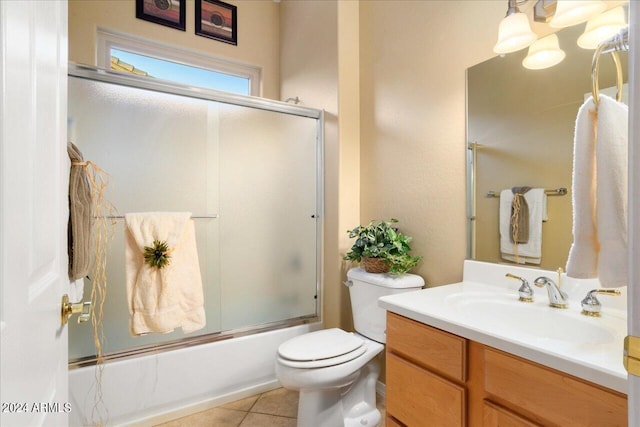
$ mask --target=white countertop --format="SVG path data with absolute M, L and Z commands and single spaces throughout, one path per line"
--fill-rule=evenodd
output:
M 465 260 L 464 280 L 459 283 L 381 297 L 378 304 L 384 309 L 454 334 L 527 359 L 620 392 L 627 394 L 627 374 L 622 363 L 623 343 L 626 332 L 626 288 L 621 288 L 622 297 L 597 296 L 603 306 L 601 318 L 582 316 L 580 302 L 589 290 L 600 287 L 597 279 L 579 280 L 563 277 L 562 290 L 569 294 L 569 309 L 549 308 L 546 290 L 532 286 L 536 277 L 547 276 L 557 282 L 557 273 L 529 268 Z M 526 278 L 534 289 L 536 299 L 532 304 L 518 301 L 519 281 L 505 278 L 507 272 Z

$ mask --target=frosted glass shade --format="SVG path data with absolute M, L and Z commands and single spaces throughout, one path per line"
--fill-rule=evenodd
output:
M 564 51 L 559 48 L 559 42 L 556 34 L 552 34 L 534 42 L 529 48 L 527 57 L 523 60 L 522 65 L 528 69 L 537 70 L 551 67 L 562 61 L 566 55 Z
M 528 46 L 537 39 L 536 34 L 532 31 L 527 17 L 524 13 L 518 12 L 509 15 L 502 19 L 499 25 L 498 41 L 494 47 L 494 53 L 503 54 L 514 52 L 522 49 Z
M 622 7 L 620 6 L 603 13 L 588 21 L 584 33 L 578 38 L 577 43 L 581 48 L 588 49 L 596 49 L 599 43 L 612 37 L 616 34 L 623 28 L 627 26 L 625 18 L 625 13 Z
M 578 24 L 586 21 L 602 12 L 606 9 L 606 4 L 601 1 L 589 1 L 567 0 L 558 0 L 555 13 L 550 22 L 549 23 L 550 26 L 556 28 L 562 28 Z

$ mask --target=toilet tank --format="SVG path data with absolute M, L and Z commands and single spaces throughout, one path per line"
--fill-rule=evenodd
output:
M 354 268 L 347 272 L 347 280 L 345 284 L 349 287 L 352 312 L 355 330 L 362 335 L 377 342 L 386 343 L 386 311 L 378 306 L 378 299 L 383 296 L 404 292 L 419 290 L 424 286 L 424 280 L 420 276 L 412 274 L 396 275 L 369 273 L 361 268 Z

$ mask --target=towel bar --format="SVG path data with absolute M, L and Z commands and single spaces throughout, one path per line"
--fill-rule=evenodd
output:
M 568 193 L 567 188 L 563 187 L 559 187 L 561 188 L 545 190 L 545 194 L 548 196 L 563 196 L 567 194 Z M 486 195 L 486 197 L 491 198 L 499 198 L 500 194 L 499 192 L 493 191 L 488 191 Z

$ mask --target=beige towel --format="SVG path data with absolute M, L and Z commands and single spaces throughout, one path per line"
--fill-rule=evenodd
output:
M 543 188 L 533 188 L 524 195 L 527 201 L 529 213 L 529 238 L 526 244 L 514 244 L 510 236 L 510 227 L 512 203 L 514 195 L 511 190 L 502 190 L 500 194 L 499 221 L 500 245 L 501 257 L 507 260 L 516 262 L 520 264 L 540 264 L 542 253 L 542 223 L 548 220 L 547 211 L 547 197 Z
M 131 317 L 130 322 L 130 331 L 133 336 L 149 333 L 168 333 L 180 326 L 185 334 L 205 327 L 204 298 L 195 237 L 195 228 L 189 212 L 184 213 L 130 213 L 125 215 L 126 226 L 125 231 L 126 246 L 125 251 L 126 279 L 127 295 Z M 165 241 L 171 251 L 170 263 L 162 269 L 152 267 L 144 262 L 144 246 L 153 246 L 154 240 Z
M 67 146 L 67 152 L 71 162 L 69 181 L 69 211 L 68 234 L 68 249 L 69 265 L 68 272 L 71 282 L 84 277 L 89 273 L 91 257 L 91 232 L 93 220 L 92 213 L 92 192 L 85 165 L 80 165 L 76 163 L 84 163 L 83 155 L 73 143 L 69 142 Z
M 529 241 L 529 210 L 527 201 L 524 195 L 532 188 L 530 187 L 525 186 L 521 187 L 512 187 L 512 192 L 514 195 L 512 205 L 510 227 L 510 235 L 512 243 L 525 244 Z

